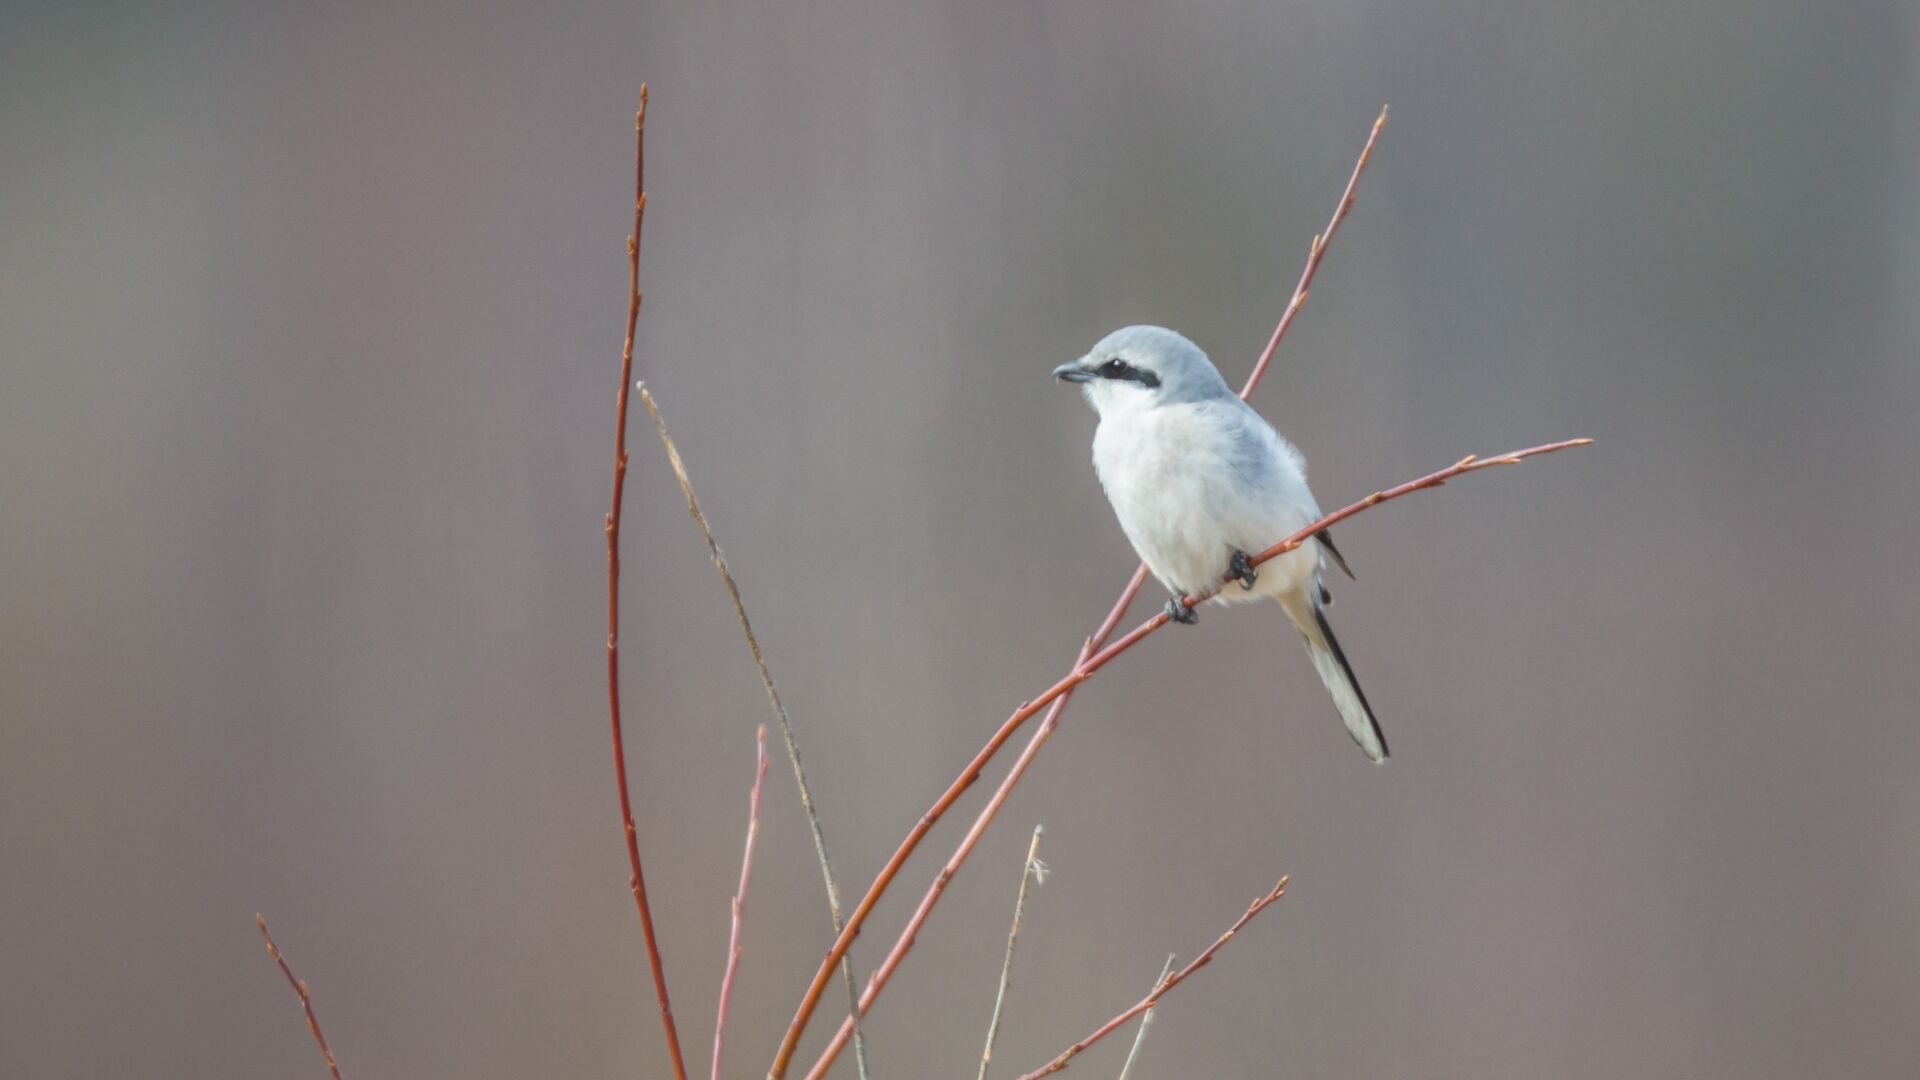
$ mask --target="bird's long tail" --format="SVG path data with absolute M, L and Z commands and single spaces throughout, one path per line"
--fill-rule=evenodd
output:
M 1377 763 L 1388 758 L 1387 744 L 1364 693 L 1324 613 L 1317 582 L 1281 598 L 1283 605 L 1301 633 L 1312 662 L 1330 693 L 1349 733 L 1369 759 Z

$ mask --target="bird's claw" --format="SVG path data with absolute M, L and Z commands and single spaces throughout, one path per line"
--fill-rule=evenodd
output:
M 1240 581 L 1243 591 L 1250 591 L 1257 581 L 1258 576 L 1246 552 L 1236 549 L 1230 558 L 1228 570 L 1228 579 Z
M 1183 598 L 1175 597 L 1168 601 L 1165 610 L 1166 614 L 1172 621 L 1189 626 L 1197 624 L 1198 618 L 1197 612 L 1183 603 Z

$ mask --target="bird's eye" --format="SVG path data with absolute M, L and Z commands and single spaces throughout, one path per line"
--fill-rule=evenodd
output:
M 1123 377 L 1129 370 L 1129 366 L 1124 362 L 1116 358 L 1109 361 L 1100 368 L 1100 373 L 1104 376 L 1111 378 Z

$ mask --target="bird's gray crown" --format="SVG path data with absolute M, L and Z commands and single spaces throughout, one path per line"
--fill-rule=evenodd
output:
M 1108 395 L 1147 393 L 1157 405 L 1233 396 L 1227 384 L 1200 348 L 1179 333 L 1162 327 L 1141 325 L 1123 328 L 1104 337 L 1084 358 L 1056 369 L 1054 374 L 1063 380 L 1084 383 L 1097 408 Z

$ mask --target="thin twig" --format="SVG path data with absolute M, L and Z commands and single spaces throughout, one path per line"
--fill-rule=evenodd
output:
M 1312 281 L 1324 256 L 1326 248 L 1355 203 L 1358 183 L 1368 164 L 1375 145 L 1388 119 L 1388 108 L 1383 105 L 1326 229 L 1314 237 L 1310 247 L 1309 257 L 1287 307 L 1238 396 L 1246 400 L 1263 377 L 1291 323 L 1307 299 Z
M 1043 826 L 1035 825 L 1016 898 L 1007 946 L 999 979 L 995 1003 L 987 1032 L 977 1080 L 986 1080 L 1005 1002 L 1016 944 L 1030 882 L 1044 874 L 1044 865 L 1038 861 L 1038 852 L 1043 833 Z
M 1043 1067 L 1022 1076 L 1018 1080 L 1033 1080 L 1065 1069 L 1073 1057 L 1119 1028 L 1134 1017 L 1153 1008 L 1162 997 L 1212 960 L 1214 955 L 1260 912 L 1283 896 L 1289 879 L 1283 876 L 1271 892 L 1255 900 L 1241 917 L 1193 961 L 1159 985 L 1147 996 L 1068 1048 Z
M 757 752 L 755 780 L 750 792 L 748 824 L 740 880 L 731 907 L 731 925 L 728 958 L 720 990 L 712 1057 L 711 1080 L 720 1080 L 724 1041 L 734 980 L 743 949 L 742 942 L 743 916 L 750 883 L 754 852 L 759 828 L 759 808 L 768 765 L 765 742 L 766 728 L 764 724 L 758 727 L 756 738 Z
M 984 767 L 1018 728 L 1034 714 L 1023 709 L 999 729 L 913 827 L 855 907 L 802 998 L 769 1070 L 768 1080 L 781 1080 L 820 1000 L 833 966 L 837 964 L 877 903 L 932 826 L 979 777 Z M 1259 383 L 1306 297 L 1328 246 L 1354 204 L 1357 187 L 1386 121 L 1388 111 L 1384 108 L 1374 124 L 1325 231 L 1315 238 L 1298 285 L 1239 396 L 1247 399 Z M 1148 570 L 1143 562 L 1097 629 L 1082 657 L 1105 644 L 1144 585 Z M 1070 700 L 1070 693 L 1061 697 L 1048 714 L 1038 739 L 1051 729 Z M 829 1064 L 846 1040 L 837 1035 L 822 1060 Z M 862 1012 L 858 1006 L 851 1011 L 848 1027 Z
M 295 976 L 283 954 L 279 950 L 262 916 L 256 912 L 256 924 L 265 941 L 268 953 L 277 964 L 290 985 L 298 996 L 311 1034 L 319 1048 L 334 1080 L 341 1080 L 341 1074 L 334 1056 L 320 1027 L 312 1005 L 307 984 Z
M 1143 1013 L 1134 1039 L 1117 1080 L 1127 1080 L 1140 1052 L 1149 1026 L 1154 1016 L 1154 1009 L 1150 1007 Z M 1175 954 L 1170 953 L 1153 987 L 1153 995 L 1156 996 L 1162 992 L 1171 973 L 1175 959 Z
M 636 386 L 656 430 L 684 496 L 690 514 L 708 548 L 710 558 L 725 587 L 781 732 L 794 773 L 825 885 L 834 931 L 839 934 L 845 923 L 820 819 L 802 763 L 797 737 L 745 609 L 740 591 L 699 503 L 683 459 L 644 380 Z M 851 1015 L 857 1014 L 858 991 L 850 951 L 839 959 Z M 867 1052 L 863 1033 L 857 1024 L 853 1033 L 859 1077 L 864 1080 L 869 1076 Z
M 958 870 L 1059 723 L 1059 716 L 1074 690 L 1114 659 L 1171 621 L 1164 609 L 1117 640 L 1095 651 L 1089 638 L 1075 667 L 1041 695 L 1018 708 L 995 735 L 1001 740 L 1043 709 L 1051 706 L 1044 720 L 931 885 L 886 957 L 873 973 L 860 999 L 860 1008 L 867 1011 L 916 940 L 916 936 Z M 1515 451 L 1485 459 L 1472 454 L 1445 469 L 1370 495 L 1326 516 L 1248 559 L 1254 567 L 1296 548 L 1321 531 L 1371 507 L 1414 492 L 1442 486 L 1450 479 L 1489 467 L 1516 464 L 1526 458 L 1590 444 L 1591 439 L 1575 439 Z M 845 1023 L 807 1074 L 809 1080 L 820 1080 L 844 1044 L 849 1028 Z M 1184 597 L 1179 601 L 1191 609 L 1214 594 L 1229 580 L 1224 579 L 1202 595 Z
M 644 940 L 676 1080 L 686 1080 L 685 1067 L 648 900 L 628 787 L 619 691 L 619 539 L 628 456 L 626 446 L 628 388 L 631 384 L 635 333 L 642 296 L 638 286 L 638 253 L 646 199 L 644 187 L 644 123 L 648 90 L 643 83 L 636 118 L 634 229 L 626 240 L 630 272 L 627 319 L 616 405 L 615 457 L 611 507 L 604 524 L 607 542 L 608 600 L 607 664 L 610 725 L 619 806 L 630 868 L 630 885 L 643 928 Z

